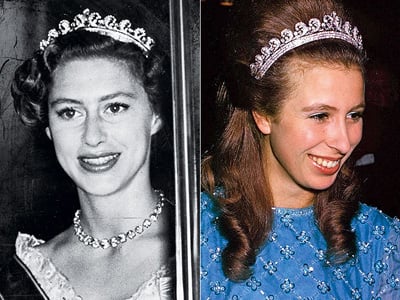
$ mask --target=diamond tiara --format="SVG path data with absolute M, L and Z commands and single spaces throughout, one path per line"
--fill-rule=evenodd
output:
M 118 22 L 114 16 L 110 15 L 107 16 L 103 19 L 98 12 L 92 12 L 88 9 L 85 9 L 82 14 L 79 14 L 75 16 L 72 22 L 65 20 L 60 21 L 58 25 L 58 29 L 54 28 L 49 31 L 47 40 L 42 40 L 40 43 L 40 49 L 43 51 L 58 37 L 75 31 L 82 30 L 99 33 L 99 34 L 108 36 L 118 41 L 126 43 L 133 43 L 139 47 L 144 53 L 147 58 L 148 53 L 154 45 L 154 40 L 150 37 L 146 36 L 146 31 L 142 28 L 131 29 L 131 21 L 125 19 Z
M 261 49 L 261 54 L 255 55 L 255 62 L 250 65 L 251 75 L 257 79 L 261 79 L 274 62 L 287 52 L 297 47 L 314 41 L 326 39 L 338 39 L 343 40 L 351 44 L 361 51 L 363 51 L 362 38 L 357 27 L 352 28 L 352 25 L 347 21 L 343 23 L 342 19 L 334 12 L 328 15 L 324 15 L 322 22 L 316 18 L 309 19 L 308 25 L 302 22 L 296 23 L 294 31 L 285 28 L 281 33 L 281 38 L 272 38 L 267 45 Z

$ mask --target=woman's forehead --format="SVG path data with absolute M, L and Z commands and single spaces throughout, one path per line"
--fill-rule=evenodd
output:
M 110 66 L 115 66 L 123 73 L 130 74 L 128 75 L 137 81 L 143 82 L 138 73 L 138 69 L 135 65 L 135 63 L 126 59 L 114 57 L 106 55 L 91 55 L 89 56 L 70 57 L 63 59 L 61 59 L 59 63 L 52 73 L 52 79 L 58 73 L 60 69 L 65 68 L 73 69 L 77 66 L 83 65 L 87 68 L 93 69 L 94 70 L 103 69 L 108 66 L 110 72 L 115 68 L 110 68 Z M 71 68 L 70 66 L 74 66 Z
M 65 96 L 77 98 L 92 97 L 97 95 L 101 97 L 102 94 L 111 94 L 119 92 L 131 93 L 140 91 L 144 93 L 143 85 L 131 73 L 127 66 L 117 61 L 108 59 L 98 58 L 83 60 L 72 60 L 57 67 L 53 74 L 53 82 L 50 91 L 50 98 L 67 97 Z

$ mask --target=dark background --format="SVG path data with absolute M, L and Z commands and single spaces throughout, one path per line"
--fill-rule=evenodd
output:
M 376 206 L 391 216 L 400 216 L 400 110 L 399 95 L 400 61 L 399 57 L 400 51 L 400 0 L 346 0 L 342 1 L 353 17 L 355 24 L 363 35 L 364 45 L 369 58 L 366 93 L 367 109 L 365 115 L 363 140 L 353 154 L 355 161 L 367 153 L 374 153 L 375 163 L 357 168 L 362 182 L 362 190 L 360 194 L 360 201 Z M 202 126 L 201 137 L 202 155 L 211 148 L 217 138 L 216 127 L 221 117 L 217 116 L 214 104 L 216 89 L 216 78 L 223 62 L 224 49 L 223 34 L 232 13 L 232 7 L 221 6 L 219 0 L 202 0 L 201 5 L 201 59 L 202 63 L 201 82 L 202 104 L 201 122 Z M 241 2 L 239 0 L 233 0 L 233 4 Z
M 68 227 L 72 222 L 73 214 L 78 205 L 75 188 L 58 165 L 51 144 L 42 132 L 35 132 L 23 126 L 14 111 L 10 90 L 11 80 L 16 67 L 32 55 L 33 51 L 38 49 L 40 40 L 47 38 L 48 30 L 57 26 L 59 21 L 71 18 L 86 8 L 98 12 L 104 17 L 110 14 L 115 15 L 118 20 L 127 18 L 132 22 L 132 26 L 145 28 L 148 35 L 154 37 L 158 46 L 162 44 L 162 50 L 169 55 L 170 47 L 169 14 L 169 1 L 163 0 L 156 1 L 136 0 L 74 0 L 15 0 L 11 1 L 0 0 L 0 190 L 0 267 L 10 258 L 13 251 L 15 239 L 18 231 L 33 234 L 37 237 L 46 240 Z

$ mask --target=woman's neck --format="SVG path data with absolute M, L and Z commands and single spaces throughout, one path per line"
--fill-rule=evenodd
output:
M 142 223 L 144 219 L 148 217 L 153 211 L 158 200 L 158 196 L 149 183 L 138 187 L 136 186 L 128 187 L 110 195 L 95 195 L 89 194 L 78 188 L 78 193 L 81 209 L 81 213 L 80 217 L 82 226 L 87 233 L 100 238 L 115 235 L 129 230 Z
M 292 208 L 301 208 L 308 207 L 312 205 L 315 199 L 315 192 L 304 189 L 296 185 L 290 187 L 286 185 L 282 185 L 276 182 L 271 184 L 271 189 L 273 197 L 273 207 Z
M 290 197 L 283 199 L 275 199 L 275 196 L 274 199 L 274 204 L 273 202 L 274 207 L 289 208 L 303 208 L 311 206 L 313 203 L 314 197 L 310 199 L 309 197 L 304 197 L 303 199 L 300 197 L 294 198 Z

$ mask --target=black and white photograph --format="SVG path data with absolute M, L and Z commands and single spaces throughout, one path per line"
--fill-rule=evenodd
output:
M 199 71 L 199 3 L 195 1 L 151 1 L 129 0 L 108 1 L 15 0 L 1 1 L 0 146 L 0 299 L 196 299 L 197 269 L 195 258 L 197 239 L 193 234 L 196 210 L 198 149 Z

